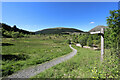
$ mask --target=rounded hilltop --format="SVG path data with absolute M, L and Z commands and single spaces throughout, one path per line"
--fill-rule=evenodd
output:
M 61 27 L 57 27 L 55 28 L 49 28 L 38 31 L 36 31 L 36 34 L 63 34 L 76 33 L 74 32 L 80 33 L 84 31 L 73 28 L 69 28 Z

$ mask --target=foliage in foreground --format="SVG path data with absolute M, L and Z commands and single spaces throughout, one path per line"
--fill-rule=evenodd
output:
M 109 28 L 108 29 L 106 33 L 105 32 L 106 40 L 106 44 L 109 48 L 113 48 L 117 50 L 119 50 L 120 48 L 120 10 L 113 10 L 115 11 L 110 11 L 110 15 L 111 16 L 107 17 L 107 23 Z
M 119 59 L 117 55 L 116 57 L 115 51 L 110 52 L 110 50 L 106 50 L 104 56 L 104 58 L 103 63 L 102 61 L 100 66 L 95 66 L 92 71 L 94 75 L 94 78 L 120 78 L 120 74 L 119 76 L 120 72 L 119 74 L 120 69 L 119 68 L 120 64 L 119 63 Z M 98 65 L 100 63 L 95 63 L 95 65 Z

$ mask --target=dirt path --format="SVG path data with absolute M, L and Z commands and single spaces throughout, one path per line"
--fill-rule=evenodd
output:
M 17 72 L 12 75 L 11 75 L 6 78 L 29 78 L 36 75 L 41 72 L 51 67 L 64 61 L 69 59 L 74 56 L 77 52 L 78 51 L 70 46 L 72 45 L 69 45 L 70 47 L 73 51 L 70 53 L 66 55 L 52 60 L 39 65 L 25 69 Z

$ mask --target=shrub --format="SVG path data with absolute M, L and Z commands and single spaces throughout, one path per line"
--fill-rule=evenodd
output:
M 11 34 L 13 38 L 18 38 L 19 36 L 19 32 L 15 32 L 13 30 Z
M 68 44 L 71 44 L 71 40 L 66 40 L 67 45 Z

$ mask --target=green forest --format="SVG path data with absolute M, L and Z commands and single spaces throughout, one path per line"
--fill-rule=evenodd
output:
M 93 35 L 88 32 L 86 32 L 72 28 L 72 29 L 63 28 L 62 30 L 58 29 L 55 29 L 55 32 L 53 32 L 49 29 L 47 29 L 48 31 L 43 30 L 42 32 L 38 31 L 36 32 L 32 32 L 20 29 L 15 25 L 12 27 L 4 23 L 0 23 L 1 27 L 2 41 L 1 43 L 2 47 L 2 54 L 1 52 L 2 60 L 2 68 L 1 66 L 2 76 L 4 77 L 8 76 L 20 70 L 25 69 L 31 66 L 35 66 L 59 57 L 62 56 L 66 55 L 73 51 L 69 48 L 69 44 L 70 45 L 78 51 L 76 55 L 70 59 L 66 61 L 48 69 L 35 76 L 34 76 L 30 79 L 39 78 L 98 78 L 96 79 L 105 78 L 120 78 L 120 70 L 119 66 L 120 66 L 119 62 L 120 56 L 120 10 L 112 10 L 114 11 L 110 11 L 110 15 L 106 19 L 108 27 L 104 27 L 104 40 L 105 38 L 104 46 L 105 50 L 103 62 L 100 61 L 101 38 L 100 34 L 95 34 Z M 98 49 L 99 50 L 88 49 L 84 48 L 84 46 L 88 46 L 92 48 L 97 47 Z M 81 44 L 81 47 L 76 46 L 76 44 Z

